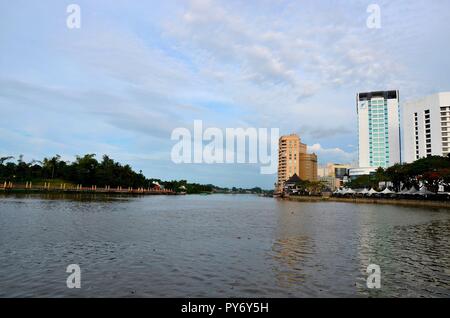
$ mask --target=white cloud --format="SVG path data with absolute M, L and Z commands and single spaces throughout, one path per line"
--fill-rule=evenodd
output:
M 1 145 L 6 152 L 59 152 L 66 149 L 70 152 L 89 152 L 96 149 L 114 154 L 129 153 L 140 161 L 169 157 L 171 128 L 191 126 L 194 119 L 203 119 L 206 125 L 221 127 L 279 127 L 282 133 L 300 132 L 303 140 L 314 145 L 309 148 L 318 153 L 320 161 L 352 161 L 356 156 L 355 147 L 346 146 L 356 142 L 355 93 L 363 90 L 400 89 L 402 97 L 449 88 L 448 43 L 442 40 L 450 31 L 448 3 L 398 0 L 394 1 L 379 0 L 382 11 L 382 28 L 377 31 L 366 29 L 366 4 L 355 0 L 340 2 L 259 0 L 257 5 L 251 1 L 218 1 L 206 0 L 163 2 L 110 3 L 107 10 L 98 10 L 95 2 L 80 0 L 85 13 L 82 28 L 75 32 L 60 28 L 56 6 L 45 4 L 33 6 L 9 5 L 7 13 L 0 17 L 2 23 L 0 69 L 3 79 L 0 83 L 0 123 L 5 132 Z M 147 170 L 158 173 L 164 170 L 163 163 L 159 163 L 160 170 L 148 163 Z M 196 177 L 196 172 L 180 168 L 180 172 Z
M 352 15 L 347 13 L 346 5 L 335 7 L 336 14 L 311 15 L 307 7 L 316 8 L 308 2 L 302 5 L 297 2 L 281 2 L 278 9 L 273 3 L 263 2 L 258 6 L 258 12 L 267 13 L 258 15 L 252 6 L 237 2 L 204 0 L 187 2 L 184 11 L 168 19 L 164 26 L 167 38 L 175 42 L 177 51 L 192 63 L 197 72 L 208 82 L 205 86 L 215 96 L 220 98 L 224 96 L 232 103 L 241 107 L 243 112 L 250 113 L 249 119 L 256 125 L 279 127 L 297 127 L 307 123 L 312 126 L 328 126 L 330 130 L 339 129 L 348 118 L 343 111 L 336 111 L 341 107 L 348 111 L 353 111 L 354 94 L 360 90 L 391 89 L 404 76 L 402 67 L 387 50 L 379 49 L 386 45 L 383 41 L 370 33 L 363 23 L 359 26 Z M 332 90 L 348 90 L 348 104 L 310 102 L 311 98 Z M 289 120 L 288 126 L 283 123 L 287 116 Z M 327 113 L 332 116 L 318 116 Z M 366 14 L 365 7 L 361 15 Z
M 370 43 L 370 36 L 355 28 L 352 22 L 339 20 L 337 16 L 330 20 L 328 15 L 322 19 L 312 18 L 306 25 L 302 21 L 303 16 L 299 12 L 300 4 L 292 13 L 291 19 L 295 21 L 295 15 L 299 14 L 296 28 L 291 24 L 283 28 L 271 16 L 258 19 L 244 11 L 239 11 L 239 5 L 227 9 L 223 1 L 191 1 L 185 13 L 167 26 L 167 33 L 182 42 L 183 48 L 193 49 L 200 65 L 203 58 L 215 61 L 212 67 L 221 68 L 222 63 L 239 63 L 233 70 L 245 79 L 255 80 L 260 83 L 289 84 L 298 89 L 312 80 L 319 80 L 321 85 L 346 85 L 357 83 L 387 81 L 385 70 L 396 67 L 388 55 L 382 56 L 382 50 L 373 49 L 375 45 Z
M 358 152 L 347 152 L 339 148 L 324 148 L 319 144 L 314 144 L 307 147 L 308 152 L 317 154 L 318 158 L 320 162 L 327 162 L 332 160 L 337 161 L 344 163 L 352 163 L 356 158 Z

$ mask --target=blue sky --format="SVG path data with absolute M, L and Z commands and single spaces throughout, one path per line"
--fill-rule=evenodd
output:
M 107 154 L 144 172 L 145 176 L 166 179 L 181 179 L 224 186 L 260 186 L 271 189 L 276 175 L 260 175 L 258 165 L 237 165 L 175 164 L 171 162 L 170 152 L 174 142 L 169 139 L 175 127 L 192 127 L 194 119 L 202 119 L 205 126 L 224 128 L 253 127 L 279 128 L 282 134 L 297 132 L 318 156 L 320 162 L 355 162 L 357 151 L 355 95 L 358 91 L 400 89 L 401 102 L 416 97 L 450 89 L 450 2 L 446 0 L 426 1 L 325 1 L 276 0 L 242 1 L 105 1 L 12 1 L 0 0 L 0 156 L 24 154 L 26 161 L 60 153 L 65 160 L 73 160 L 75 155 L 87 153 Z M 66 6 L 74 2 L 81 7 L 81 29 L 66 28 Z M 367 6 L 375 2 L 381 7 L 381 29 L 370 29 L 366 27 Z

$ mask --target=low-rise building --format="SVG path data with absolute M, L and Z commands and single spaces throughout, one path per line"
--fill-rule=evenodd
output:
M 350 168 L 349 171 L 349 179 L 352 180 L 353 180 L 361 176 L 364 176 L 373 174 L 376 172 L 377 168 L 371 167 L 361 167 L 357 168 Z
M 341 181 L 338 179 L 334 177 L 330 176 L 319 177 L 319 181 L 323 183 L 328 190 L 329 188 L 332 192 L 341 186 Z
M 347 174 L 348 176 L 348 170 L 352 167 L 348 164 L 332 163 L 328 163 L 330 164 L 327 164 L 328 176 L 331 176 L 342 180 Z
M 328 175 L 328 171 L 327 167 L 320 167 L 320 165 L 317 169 L 317 175 L 319 179 L 323 177 L 327 177 Z

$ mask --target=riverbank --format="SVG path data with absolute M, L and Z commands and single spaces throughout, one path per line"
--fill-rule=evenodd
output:
M 345 198 L 313 196 L 290 196 L 279 199 L 284 200 L 302 202 L 342 202 L 346 203 L 369 204 L 396 205 L 422 207 L 443 208 L 450 209 L 450 201 L 442 201 L 420 200 L 394 199 L 380 198 Z
M 139 189 L 128 188 L 126 189 L 84 188 L 65 189 L 57 188 L 0 188 L 0 193 L 10 194 L 45 194 L 49 193 L 62 194 L 101 194 L 134 195 L 138 194 L 141 195 L 181 195 L 186 193 L 179 193 L 169 190 L 156 190 L 139 188 Z

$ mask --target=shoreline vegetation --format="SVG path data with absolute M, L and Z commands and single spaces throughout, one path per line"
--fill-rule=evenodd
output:
M 374 174 L 359 177 L 349 182 L 345 186 L 352 189 L 365 188 L 372 188 L 382 190 L 380 184 L 388 185 L 391 190 L 395 192 L 399 192 L 403 190 L 412 188 L 419 189 L 424 185 L 430 191 L 434 193 L 438 193 L 440 188 L 447 192 L 450 192 L 450 156 L 429 156 L 417 160 L 411 163 L 399 163 L 387 168 L 379 167 Z
M 244 193 L 263 194 L 267 192 L 258 187 L 249 189 L 237 188 L 224 188 L 209 184 L 190 183 L 186 180 L 177 180 L 165 181 L 155 178 L 146 178 L 141 171 L 135 172 L 128 163 L 124 165 L 115 161 L 105 154 L 100 161 L 96 159 L 96 154 L 86 154 L 81 156 L 76 156 L 73 162 L 62 160 L 60 155 L 29 162 L 25 162 L 21 154 L 16 161 L 13 156 L 0 156 L 0 193 L 29 193 L 52 192 L 75 193 L 139 194 L 209 194 L 213 193 L 236 194 Z
M 344 188 L 333 191 L 323 184 L 318 186 L 314 183 L 301 180 L 288 184 L 284 192 L 279 194 L 279 197 L 292 201 L 312 202 L 323 201 L 382 204 L 435 207 L 450 208 L 450 156 L 430 156 L 408 163 L 396 164 L 385 169 L 380 167 L 374 173 L 355 178 L 344 184 Z

